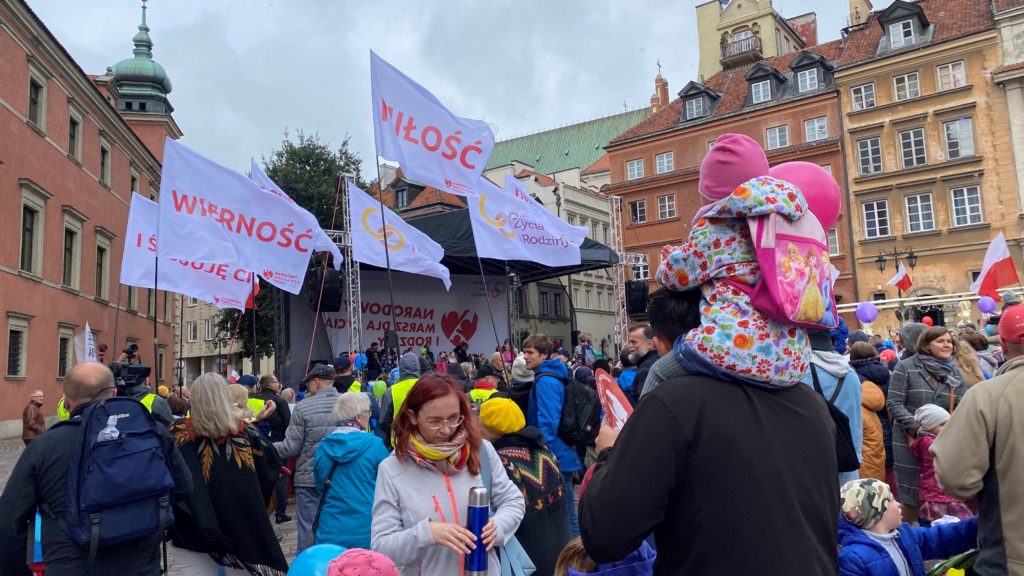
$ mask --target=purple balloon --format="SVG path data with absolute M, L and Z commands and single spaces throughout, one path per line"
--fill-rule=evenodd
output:
M 996 309 L 996 303 L 994 299 L 988 296 L 982 296 L 978 301 L 977 305 L 979 310 L 983 313 L 988 314 L 992 312 Z
M 871 302 L 862 302 L 857 305 L 855 314 L 859 321 L 866 324 L 874 321 L 878 315 L 878 311 L 875 305 Z

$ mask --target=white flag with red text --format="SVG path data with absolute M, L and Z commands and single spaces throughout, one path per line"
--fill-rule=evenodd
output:
M 242 311 L 252 288 L 253 275 L 246 269 L 221 263 L 208 263 L 193 260 L 168 258 L 160 260 L 158 284 L 155 284 L 157 241 L 157 225 L 160 207 L 154 202 L 133 192 L 125 238 L 125 246 L 122 261 L 120 282 L 126 285 L 147 288 L 155 288 L 194 297 L 213 304 L 219 308 L 235 308 Z
M 320 226 L 309 212 L 279 196 L 266 192 L 248 178 L 214 162 L 169 138 L 165 142 L 160 194 L 161 200 L 158 233 L 157 252 L 161 260 L 173 258 L 222 263 L 255 271 L 270 283 L 293 294 L 299 294 Z
M 286 201 L 292 206 L 308 215 L 307 222 L 317 222 L 313 215 L 295 203 L 265 172 L 255 161 L 251 159 L 251 172 L 250 179 L 262 189 Z M 337 244 L 331 240 L 324 230 L 317 226 L 314 232 L 315 236 L 313 247 L 314 251 L 326 251 L 332 254 L 335 269 L 340 270 L 343 262 L 343 258 Z
M 405 176 L 450 193 L 467 196 L 474 195 L 476 184 L 494 147 L 494 135 L 485 122 L 455 116 L 430 92 L 371 51 L 371 82 L 376 153 L 380 156 L 397 162 L 402 166 Z
M 970 290 L 982 296 L 989 296 L 997 300 L 1001 299 L 996 289 L 1001 287 L 1019 283 L 1017 272 L 1003 232 L 999 232 L 989 245 L 985 255 L 981 272 L 977 280 L 970 285 Z
M 479 197 L 469 199 L 469 212 L 478 256 L 503 260 L 526 260 L 550 266 L 565 266 L 581 264 L 580 248 L 586 237 L 589 228 L 570 225 L 547 210 L 527 193 L 524 184 L 511 176 L 506 178 L 506 185 L 504 191 L 483 176 L 478 182 Z
M 428 236 L 403 220 L 391 210 L 384 206 L 384 218 L 382 223 L 380 202 L 350 182 L 348 188 L 352 230 L 351 235 L 353 260 L 384 268 L 390 263 L 391 269 L 439 278 L 449 290 L 451 286 L 449 270 L 440 263 L 444 256 L 444 249 Z

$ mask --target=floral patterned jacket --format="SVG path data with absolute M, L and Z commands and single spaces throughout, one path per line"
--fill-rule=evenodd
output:
M 760 271 L 746 218 L 765 216 L 774 212 L 795 220 L 806 212 L 806 203 L 801 191 L 786 182 L 769 177 L 757 177 L 738 186 L 731 195 L 716 202 L 694 225 L 685 244 L 678 247 L 666 246 L 662 249 L 662 261 L 656 273 L 656 281 L 671 290 L 679 291 L 701 287 L 701 325 L 685 334 L 685 344 L 715 366 L 740 377 L 773 385 L 788 386 L 800 381 L 809 364 L 810 349 L 805 330 L 767 318 L 751 305 L 748 292 L 760 278 Z

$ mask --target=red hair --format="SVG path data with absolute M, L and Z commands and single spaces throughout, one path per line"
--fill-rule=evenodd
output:
M 412 450 L 410 436 L 418 431 L 417 426 L 413 423 L 409 411 L 418 414 L 421 408 L 428 402 L 454 394 L 458 397 L 460 405 L 460 413 L 463 418 L 461 426 L 465 429 L 470 453 L 466 468 L 474 475 L 480 475 L 480 465 L 481 434 L 476 420 L 473 416 L 468 399 L 462 387 L 452 376 L 445 374 L 429 374 L 420 378 L 412 387 L 399 413 L 396 413 L 392 427 L 395 443 L 395 455 L 399 461 L 404 462 Z

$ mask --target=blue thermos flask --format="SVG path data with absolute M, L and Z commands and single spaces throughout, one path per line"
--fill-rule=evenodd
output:
M 472 487 L 469 494 L 467 529 L 474 534 L 476 547 L 465 558 L 465 576 L 486 576 L 488 572 L 488 555 L 486 547 L 482 541 L 482 532 L 489 520 L 489 494 L 487 489 L 482 487 Z

